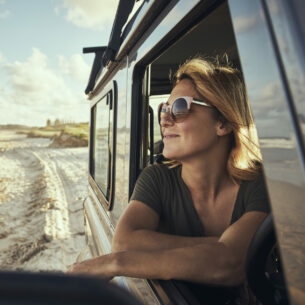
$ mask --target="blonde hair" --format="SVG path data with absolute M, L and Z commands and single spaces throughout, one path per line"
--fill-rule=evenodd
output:
M 219 63 L 219 59 L 214 63 L 201 58 L 190 59 L 179 68 L 175 75 L 174 82 L 174 86 L 178 84 L 182 79 L 190 79 L 198 93 L 206 100 L 217 109 L 219 119 L 231 125 L 233 132 L 233 139 L 227 163 L 227 169 L 231 178 L 235 181 L 255 179 L 261 170 L 261 156 L 256 129 L 249 104 L 244 82 L 240 71 L 230 66 L 225 56 L 226 62 L 223 66 Z

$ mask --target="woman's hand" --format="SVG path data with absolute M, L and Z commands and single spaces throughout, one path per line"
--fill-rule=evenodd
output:
M 115 268 L 116 264 L 115 263 L 115 254 L 108 254 L 99 257 L 75 263 L 71 266 L 67 272 L 68 274 L 83 275 L 88 275 L 97 276 L 102 278 L 106 280 L 110 280 L 116 275 Z

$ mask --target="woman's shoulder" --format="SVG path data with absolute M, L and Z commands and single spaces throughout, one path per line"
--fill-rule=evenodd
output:
M 243 184 L 244 189 L 249 190 L 259 188 L 266 188 L 264 174 L 261 172 L 257 174 L 257 175 L 254 179 L 250 180 L 246 180 L 242 181 L 242 186 Z
M 245 212 L 254 211 L 259 211 L 269 213 L 270 209 L 270 205 L 266 187 L 265 182 L 264 176 L 261 172 L 255 179 L 251 180 L 246 180 L 242 181 L 238 195 L 235 205 L 234 212 L 232 218 L 232 223 L 241 217 Z
M 241 187 L 240 191 L 242 196 L 243 197 L 248 200 L 251 198 L 252 199 L 254 198 L 259 199 L 263 199 L 268 201 L 268 196 L 265 178 L 263 173 L 259 173 L 255 179 L 247 181 L 243 181 Z

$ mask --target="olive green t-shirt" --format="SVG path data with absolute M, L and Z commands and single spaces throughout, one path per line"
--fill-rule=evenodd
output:
M 166 233 L 183 236 L 204 236 L 204 230 L 194 206 L 190 193 L 187 187 L 181 177 L 181 166 L 170 168 L 163 164 L 156 164 L 147 167 L 143 170 L 138 179 L 134 190 L 131 199 L 140 201 L 152 208 L 160 216 L 160 226 L 159 231 Z M 231 219 L 231 223 L 235 222 L 245 213 L 251 211 L 256 211 L 269 212 L 269 202 L 264 180 L 261 174 L 256 180 L 250 181 L 243 181 L 240 186 Z

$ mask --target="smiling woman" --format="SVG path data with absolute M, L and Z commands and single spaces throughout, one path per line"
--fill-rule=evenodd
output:
M 173 125 L 178 127 L 184 125 L 176 124 L 186 121 L 188 113 L 198 112 L 200 107 L 197 105 L 208 107 L 213 114 L 215 119 L 222 123 L 221 129 L 222 135 L 231 134 L 231 140 L 227 167 L 233 179 L 244 179 L 246 174 L 249 179 L 257 175 L 257 166 L 261 161 L 261 156 L 255 127 L 250 109 L 248 103 L 244 103 L 247 99 L 245 88 L 239 71 L 228 66 L 220 67 L 199 59 L 190 61 L 179 69 L 176 76 L 176 86 L 172 92 L 172 96 L 178 96 L 166 109 L 165 107 L 160 108 L 161 113 L 161 118 L 160 122 L 162 127 Z M 190 98 L 187 103 L 183 101 L 178 95 L 183 96 L 185 88 L 195 96 L 198 101 L 195 101 Z M 170 128 L 165 128 L 166 133 L 162 133 L 165 141 L 169 138 L 169 132 Z M 201 139 L 207 138 L 210 135 L 204 135 L 204 128 L 197 128 L 198 131 L 202 133 Z M 171 121 L 168 120 L 166 115 L 162 115 L 168 111 L 171 113 Z M 199 121 L 194 123 L 200 126 L 200 120 L 205 122 L 208 120 L 198 117 Z M 188 136 L 182 141 L 187 144 Z M 170 159 L 174 158 L 168 156 L 163 152 L 164 156 Z M 177 117 L 174 115 L 177 111 Z M 162 116 L 164 120 L 162 124 Z
M 188 61 L 178 69 L 174 86 L 167 103 L 161 105 L 159 113 L 164 145 L 163 154 L 168 161 L 145 168 L 138 179 L 128 207 L 118 222 L 113 240 L 112 249 L 113 253 L 73 265 L 70 272 L 95 274 L 107 278 L 119 275 L 153 279 L 172 279 L 218 286 L 220 288 L 230 287 L 230 298 L 243 298 L 245 294 L 245 259 L 248 247 L 254 233 L 269 211 L 269 204 L 262 175 L 259 155 L 255 157 L 250 148 L 257 145 L 257 139 L 248 132 L 247 137 L 248 143 L 240 139 L 240 128 L 251 131 L 253 123 L 243 83 L 238 71 L 227 66 L 215 65 L 203 59 L 197 58 Z M 247 168 L 240 167 L 241 159 Z

